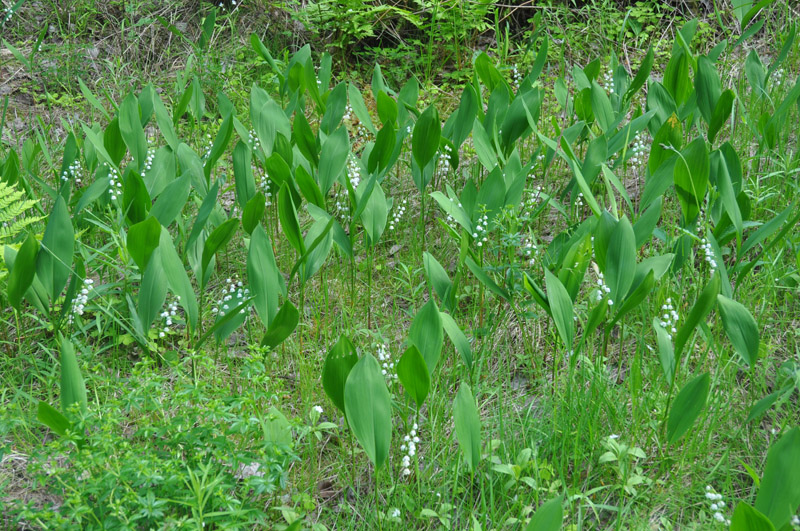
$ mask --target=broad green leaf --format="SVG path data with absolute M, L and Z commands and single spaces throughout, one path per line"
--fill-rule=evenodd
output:
M 269 237 L 263 228 L 259 224 L 252 232 L 248 254 L 247 263 L 248 279 L 251 293 L 254 297 L 254 306 L 264 326 L 268 326 L 273 320 L 278 310 L 278 298 L 286 293 L 283 278 L 277 266 Z
M 759 339 L 759 333 L 757 325 L 753 317 L 743 304 L 719 294 L 717 298 L 722 323 L 728 337 L 737 352 L 749 368 L 753 367 L 758 355 Z
M 295 306 L 287 299 L 270 324 L 261 342 L 261 346 L 273 348 L 282 343 L 295 329 L 299 321 L 299 313 Z
M 37 419 L 42 423 L 48 427 L 54 432 L 61 436 L 65 435 L 67 430 L 71 428 L 71 424 L 67 418 L 59 411 L 43 401 L 40 401 L 37 410 Z
M 354 113 L 358 119 L 372 134 L 376 134 L 377 130 L 373 124 L 362 95 L 360 91 L 351 83 L 348 87 L 349 102 Z
M 325 208 L 325 199 L 317 183 L 303 166 L 298 166 L 295 172 L 295 180 L 297 185 L 301 192 L 308 202 L 317 206 L 323 209 Z
M 377 471 L 384 465 L 389 453 L 392 433 L 391 410 L 391 398 L 378 362 L 372 355 L 367 354 L 357 362 L 348 375 L 344 391 L 346 417 L 351 429 Z
M 526 531 L 561 531 L 563 523 L 563 509 L 561 497 L 557 497 L 548 501 L 537 509 L 526 528 Z
M 176 219 L 183 209 L 187 202 L 190 193 L 191 183 L 189 174 L 185 174 L 171 182 L 164 188 L 163 194 L 161 193 L 150 211 L 150 215 L 158 221 L 161 226 L 168 227 Z
M 382 188 L 379 184 L 375 184 L 364 209 L 361 215 L 361 220 L 368 238 L 368 244 L 374 247 L 377 243 L 384 232 L 387 222 L 389 209 L 391 205 L 387 200 Z
M 208 265 L 217 252 L 224 248 L 234 235 L 239 225 L 239 219 L 231 218 L 215 228 L 207 238 L 203 246 L 202 259 L 202 274 L 203 280 L 200 284 L 205 285 L 205 280 L 207 276 Z
M 130 227 L 127 234 L 126 245 L 129 253 L 141 272 L 144 272 L 154 250 L 158 247 L 162 226 L 154 216 L 149 216 L 147 219 Z
M 319 186 L 323 195 L 327 195 L 333 185 L 337 180 L 344 170 L 350 150 L 349 137 L 345 127 L 340 127 L 329 136 L 322 145 L 320 157 L 319 176 Z
M 126 171 L 123 187 L 122 205 L 126 218 L 130 224 L 135 224 L 145 220 L 152 205 L 152 202 L 143 179 L 135 171 Z
M 470 386 L 462 382 L 454 401 L 453 411 L 456 435 L 464 457 L 472 473 L 476 471 L 481 459 L 481 425 L 480 418 Z
M 471 257 L 467 257 L 465 261 L 466 264 L 475 277 L 488 289 L 493 293 L 509 303 L 511 299 L 510 296 L 506 290 L 496 284 L 489 276 Z
M 675 356 L 670 334 L 661 326 L 657 317 L 653 319 L 653 326 L 657 334 L 658 356 L 665 377 L 668 384 L 672 385 L 675 371 Z
M 710 381 L 709 373 L 703 373 L 685 385 L 678 394 L 670 409 L 667 424 L 667 434 L 668 444 L 672 445 L 680 439 L 693 425 L 705 406 L 709 389 Z
M 84 382 L 72 343 L 68 339 L 61 337 L 60 355 L 61 373 L 61 402 L 62 410 L 65 414 L 73 404 L 78 403 L 81 410 L 85 410 L 87 405 L 86 390 Z
M 30 232 L 25 241 L 20 248 L 16 256 L 15 260 L 8 277 L 8 286 L 7 291 L 8 299 L 11 304 L 17 311 L 21 311 L 21 302 L 24 295 L 33 282 L 36 270 L 36 260 L 39 249 L 39 244 L 34 235 Z
M 415 345 L 411 345 L 407 349 L 398 362 L 396 368 L 398 377 L 406 392 L 412 397 L 416 404 L 418 409 L 422 406 L 430 390 L 430 377 L 426 363 L 419 350 Z
M 305 248 L 294 203 L 287 183 L 283 183 L 278 194 L 278 210 L 281 227 L 290 245 L 301 255 L 305 253 Z
M 609 132 L 610 128 L 614 125 L 615 119 L 612 107 L 605 90 L 599 86 L 597 82 L 593 80 L 591 91 L 591 102 L 592 110 L 599 125 L 603 133 Z
M 545 284 L 547 291 L 547 298 L 557 330 L 567 350 L 572 348 L 574 337 L 574 311 L 572 301 L 566 289 L 556 276 L 552 274 L 549 270 L 545 269 Z
M 56 300 L 67 283 L 73 258 L 74 234 L 72 223 L 63 197 L 59 195 L 49 216 L 36 261 L 36 275 L 53 303 Z
M 315 169 L 319 164 L 319 150 L 316 139 L 304 114 L 298 111 L 296 114 L 294 124 L 292 130 L 292 137 L 295 142 L 298 149 L 311 164 Z
M 649 241 L 656 227 L 661 216 L 663 201 L 662 197 L 658 197 L 641 215 L 635 222 L 633 226 L 635 237 L 635 245 L 637 249 L 640 248 Z
M 148 149 L 146 137 L 140 119 L 140 108 L 137 98 L 130 92 L 120 105 L 119 114 L 119 129 L 122 137 L 129 150 L 139 172 L 143 172 Z
M 675 341 L 675 357 L 679 359 L 686 343 L 697 325 L 704 320 L 715 304 L 720 290 L 721 282 L 720 274 L 716 273 L 711 279 L 698 297 L 685 321 L 678 331 Z
M 233 168 L 235 183 L 236 197 L 239 204 L 240 208 L 244 208 L 245 204 L 256 194 L 256 187 L 251 164 L 251 151 L 247 144 L 240 140 L 235 146 L 233 154 Z
M 728 89 L 722 93 L 717 101 L 712 113 L 711 119 L 709 123 L 708 136 L 708 141 L 713 144 L 717 134 L 720 130 L 731 114 L 733 103 L 735 99 L 735 95 L 732 90 Z
M 183 263 L 180 258 L 169 235 L 168 231 L 161 231 L 160 236 L 159 245 L 161 261 L 162 266 L 166 275 L 168 284 L 173 293 L 180 298 L 179 302 L 186 313 L 187 320 L 190 330 L 196 327 L 198 316 L 198 307 L 195 293 Z
M 258 227 L 266 211 L 266 198 L 262 192 L 257 192 L 244 206 L 241 219 L 243 228 L 248 234 L 252 234 L 256 227 Z
M 699 137 L 681 151 L 681 156 L 676 162 L 673 175 L 675 188 L 684 216 L 684 224 L 689 224 L 696 218 L 700 211 L 706 192 L 710 171 L 710 162 L 708 150 L 705 140 Z
M 414 127 L 412 135 L 412 155 L 417 164 L 421 168 L 425 168 L 432 159 L 439 147 L 439 141 L 441 133 L 441 124 L 436 106 L 430 105 L 420 116 Z
M 329 351 L 326 357 L 322 373 L 322 382 L 323 388 L 326 394 L 340 411 L 345 415 L 345 400 L 344 396 L 346 383 L 349 373 L 358 361 L 356 349 L 352 342 L 343 334 Z
M 706 56 L 699 56 L 697 64 L 697 69 L 695 75 L 695 89 L 697 97 L 697 105 L 706 123 L 711 124 L 714 111 L 721 94 L 721 85 L 719 75 L 713 63 Z M 710 130 L 708 136 L 713 137 Z
M 440 315 L 444 329 L 453 344 L 467 366 L 469 371 L 472 367 L 473 357 L 471 347 L 469 341 L 453 318 L 448 313 L 440 312 Z
M 441 353 L 443 345 L 443 333 L 442 322 L 439 310 L 434 300 L 430 299 L 416 314 L 409 330 L 409 343 L 416 346 L 422 355 L 427 365 L 428 372 L 432 375 L 438 363 Z
M 611 291 L 609 296 L 614 303 L 621 304 L 627 295 L 633 282 L 636 265 L 636 257 L 635 234 L 632 226 L 627 217 L 622 217 L 611 232 L 606 256 L 605 271 L 605 281 Z
M 167 278 L 161 263 L 160 253 L 157 247 L 153 253 L 152 258 L 144 270 L 138 296 L 138 305 L 137 303 L 138 314 L 144 333 L 148 330 L 155 319 L 160 313 L 166 299 L 167 291 Z
M 423 251 L 423 262 L 428 280 L 435 293 L 436 293 L 445 309 L 452 310 L 451 305 L 452 296 L 451 291 L 453 287 L 452 282 L 444 268 L 439 263 L 430 253 Z
M 651 269 L 642 281 L 630 293 L 624 300 L 611 322 L 612 325 L 617 322 L 628 313 L 637 307 L 652 291 L 655 284 L 655 272 Z
M 743 501 L 738 503 L 731 519 L 730 531 L 774 531 L 775 527 L 769 519 L 759 511 Z
M 761 483 L 754 507 L 771 521 L 776 529 L 783 529 L 789 522 L 800 503 L 800 428 L 795 426 L 784 433 L 779 440 L 770 447 Z

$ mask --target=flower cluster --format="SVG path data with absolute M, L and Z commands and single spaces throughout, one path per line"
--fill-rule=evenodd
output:
M 679 319 L 679 315 L 673 306 L 671 298 L 667 298 L 666 303 L 660 308 L 664 312 L 661 318 L 660 325 L 668 331 L 669 337 L 677 332 L 676 326 Z
M 535 266 L 535 255 L 538 250 L 537 246 L 530 237 L 524 237 L 521 243 L 520 249 L 529 268 Z
M 713 488 L 707 484 L 706 489 L 705 497 L 709 502 L 709 508 L 713 513 L 713 517 L 716 521 L 730 527 L 730 520 L 726 518 L 722 511 L 726 508 L 726 504 L 723 500 L 723 496 L 715 492 Z
M 474 233 L 473 231 L 472 236 L 477 242 L 478 247 L 482 247 L 484 243 L 488 241 L 488 236 L 487 238 L 489 222 L 486 214 L 479 218 L 475 226 Z
M 607 90 L 609 94 L 614 94 L 614 86 L 613 71 L 610 67 L 603 75 L 603 83 Z
M 598 291 L 596 295 L 596 301 L 599 302 L 603 300 L 611 291 L 604 281 L 604 276 L 602 272 L 598 272 L 598 278 L 597 283 L 598 287 Z M 610 297 L 607 301 L 608 305 L 611 306 L 614 304 L 612 299 Z
M 361 169 L 359 163 L 357 159 L 354 155 L 351 155 L 348 160 L 347 165 L 347 171 L 349 178 L 351 186 L 355 189 L 358 187 L 361 181 Z
M 166 308 L 160 315 L 161 318 L 164 319 L 164 325 L 159 333 L 159 338 L 164 338 L 167 333 L 170 332 L 170 328 L 173 324 L 173 317 L 177 317 L 178 305 L 178 301 L 180 301 L 180 296 L 177 296 L 175 301 L 167 303 Z
M 66 183 L 70 178 L 74 181 L 76 185 L 80 185 L 82 181 L 83 173 L 83 168 L 80 160 L 76 160 L 69 165 L 61 174 L 61 180 Z
M 391 354 L 385 343 L 382 343 L 377 346 L 377 356 L 382 368 L 382 373 L 388 380 L 397 379 L 397 374 L 395 370 L 395 363 L 391 358 Z
M 580 210 L 584 205 L 584 197 L 582 193 L 583 192 L 579 192 L 576 198 L 575 204 L 576 208 L 576 209 Z
M 511 71 L 512 84 L 516 85 L 518 88 L 524 78 L 523 74 L 519 71 L 517 65 L 514 65 Z
M 418 425 L 414 423 L 409 433 L 404 436 L 403 443 L 401 446 L 401 450 L 404 454 L 401 461 L 402 470 L 400 471 L 405 478 L 411 474 L 411 460 L 416 454 L 416 445 L 421 441 L 417 435 Z
M 8 7 L 3 10 L 2 14 L 2 18 L 0 21 L 0 25 L 3 25 L 10 21 L 11 17 L 12 19 L 13 12 L 12 8 Z
M 451 167 L 456 168 L 456 157 L 454 153 L 452 148 L 446 143 L 443 147 L 443 153 L 442 153 Z
M 109 167 L 109 189 L 110 197 L 112 201 L 122 196 L 123 190 L 123 186 L 117 170 L 113 167 Z M 108 163 L 104 163 L 107 167 L 108 167 Z
M 268 172 L 264 171 L 260 178 L 260 186 L 264 192 L 265 198 L 265 206 L 269 206 L 272 205 L 272 197 L 271 180 L 269 179 Z M 257 168 L 254 165 L 252 168 L 254 175 L 258 172 Z
M 142 173 L 142 177 L 151 170 L 153 161 L 156 153 L 155 149 L 149 148 L 147 152 L 146 158 L 144 164 L 144 169 Z
M 260 141 L 255 130 L 250 129 L 252 130 L 249 131 L 248 140 L 250 146 L 253 151 L 257 150 L 260 146 Z
M 68 317 L 68 322 L 72 324 L 75 315 L 82 316 L 84 312 L 86 304 L 88 303 L 89 294 L 93 287 L 94 280 L 90 278 L 86 278 L 83 282 L 83 286 L 80 292 L 73 301 L 72 306 L 72 311 Z
M 800 516 L 797 515 L 793 515 L 790 523 L 794 530 L 800 529 Z
M 334 214 L 345 224 L 349 224 L 351 219 L 350 212 L 350 203 L 347 191 L 339 189 L 334 195 Z
M 233 308 L 238 307 L 249 294 L 249 289 L 243 287 L 243 282 L 227 277 L 226 282 L 227 285 L 223 292 L 223 297 L 217 302 L 217 306 L 212 308 L 212 313 L 216 315 L 224 315 Z M 246 309 L 244 307 L 239 313 L 245 313 Z
M 704 237 L 701 241 L 701 250 L 703 251 L 705 260 L 709 265 L 712 273 L 717 268 L 717 264 L 714 257 L 714 253 L 710 243 Z
M 407 200 L 403 199 L 402 203 L 398 204 L 397 208 L 395 210 L 389 223 L 389 229 L 394 230 L 399 224 L 402 218 L 406 211 L 407 205 Z
M 210 133 L 206 134 L 205 142 L 206 146 L 202 159 L 206 159 L 210 156 L 213 145 L 213 139 Z
M 635 138 L 631 147 L 631 156 L 629 161 L 634 164 L 640 164 L 645 162 L 646 155 L 648 150 L 646 145 L 643 140 L 639 138 L 639 134 L 637 134 Z

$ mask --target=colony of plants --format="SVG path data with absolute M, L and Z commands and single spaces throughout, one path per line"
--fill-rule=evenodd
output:
M 8 95 L 0 103 L 0 511 L 3 527 L 45 529 L 697 529 L 788 530 L 800 528 L 799 336 L 800 222 L 798 123 L 800 119 L 800 56 L 793 7 L 736 1 L 715 13 L 734 25 L 723 35 L 709 21 L 685 17 L 658 37 L 658 4 L 642 2 L 608 28 L 638 46 L 594 56 L 590 47 L 568 53 L 570 24 L 555 38 L 540 14 L 529 20 L 525 36 L 504 34 L 492 3 L 471 4 L 464 26 L 457 26 L 458 2 L 433 2 L 421 11 L 376 3 L 347 2 L 351 13 L 322 2 L 304 7 L 303 21 L 335 36 L 327 51 L 307 45 L 277 49 L 258 33 L 236 33 L 236 3 L 202 4 L 196 39 L 160 15 L 146 20 L 189 43 L 181 68 L 166 81 L 134 83 L 119 94 L 77 78 L 59 81 L 81 112 L 49 120 L 66 98 L 45 93 L 15 130 Z M 377 61 L 346 74 L 349 41 L 375 36 L 374 20 L 385 15 L 403 21 L 415 39 L 397 50 L 428 49 L 414 72 L 381 69 L 391 48 L 377 46 L 368 53 Z M 0 72 L 34 72 L 48 36 L 43 32 L 26 46 L 3 39 Z M 214 85 L 225 70 L 211 51 L 223 27 L 236 34 L 228 44 L 246 66 L 248 85 Z M 6 7 L 0 27 L 10 28 L 21 2 Z M 434 50 L 437 39 L 462 32 L 446 52 Z M 481 49 L 471 45 L 491 27 L 495 44 Z

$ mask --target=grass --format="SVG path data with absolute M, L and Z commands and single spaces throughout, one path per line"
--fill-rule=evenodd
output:
M 755 318 L 758 358 L 750 369 L 734 350 L 718 308 L 693 326 L 672 386 L 665 377 L 663 355 L 652 322 L 670 297 L 683 326 L 712 274 L 699 242 L 706 234 L 685 221 L 685 205 L 671 188 L 665 194 L 658 228 L 636 247 L 634 261 L 673 252 L 680 237 L 691 233 L 692 249 L 684 262 L 656 281 L 642 303 L 613 327 L 585 330 L 596 307 L 597 252 L 566 244 L 592 216 L 588 197 L 563 190 L 576 174 L 562 158 L 538 159 L 544 142 L 530 134 L 517 143 L 522 164 L 531 163 L 522 202 L 491 211 L 485 241 L 462 230 L 429 194 L 452 186 L 466 205 L 470 177 L 478 188 L 493 181 L 474 133 L 461 148 L 458 171 L 445 166 L 421 192 L 411 176 L 417 156 L 410 135 L 380 188 L 393 202 L 389 219 L 405 199 L 406 212 L 367 247 L 368 229 L 337 216 L 354 251 L 351 259 L 338 242 L 321 241 L 325 251 L 319 270 L 302 283 L 288 275 L 299 255 L 286 231 L 290 220 L 274 181 L 262 225 L 279 275 L 267 280 L 269 304 L 298 307 L 296 329 L 274 348 L 258 346 L 268 326 L 249 308 L 246 321 L 223 339 L 197 343 L 216 323 L 231 279 L 258 293 L 250 258 L 256 236 L 240 228 L 216 253 L 203 289 L 201 257 L 214 229 L 243 210 L 235 144 L 259 118 L 250 108 L 251 85 L 255 80 L 285 107 L 292 98 L 278 96 L 280 69 L 292 56 L 274 53 L 280 65 L 276 72 L 249 47 L 260 3 L 221 16 L 201 44 L 201 19 L 194 18 L 176 35 L 155 22 L 129 27 L 136 17 L 111 2 L 103 27 L 81 22 L 105 8 L 81 2 L 73 21 L 55 13 L 60 46 L 45 41 L 23 77 L 19 60 L 4 52 L 0 69 L 13 71 L 11 117 L 25 107 L 39 118 L 30 133 L 5 127 L 0 175 L 7 176 L 12 152 L 20 161 L 19 186 L 49 214 L 60 192 L 61 160 L 70 158 L 68 134 L 73 132 L 85 172 L 83 188 L 66 189 L 67 208 L 77 236 L 67 264 L 75 279 L 93 278 L 85 311 L 70 324 L 57 318 L 71 300 L 60 291 L 39 309 L 30 300 L 12 308 L 8 278 L 0 280 L 3 301 L 0 367 L 0 511 L 8 528 L 310 528 L 522 529 L 545 502 L 559 497 L 565 514 L 555 529 L 722 529 L 740 501 L 758 507 L 758 482 L 768 483 L 767 450 L 797 428 L 799 244 L 793 215 L 742 256 L 735 235 L 721 244 L 719 266 L 733 279 L 731 295 Z M 170 326 L 160 314 L 166 302 L 177 302 L 173 284 L 148 330 L 139 330 L 148 269 L 135 262 L 131 210 L 103 194 L 78 213 L 76 205 L 91 183 L 104 179 L 94 144 L 84 128 L 58 120 L 69 112 L 107 132 L 109 121 L 85 101 L 75 78 L 86 65 L 75 52 L 91 44 L 95 30 L 117 47 L 85 82 L 108 114 L 125 116 L 120 106 L 131 88 L 153 83 L 173 112 L 194 75 L 205 96 L 203 113 L 195 97 L 175 120 L 177 135 L 200 157 L 225 123 L 218 91 L 228 95 L 245 131 L 235 130 L 210 175 L 222 183 L 201 236 L 190 246 L 187 241 L 203 209 L 202 174 L 192 176 L 192 190 L 175 221 L 165 224 L 200 304 L 200 320 L 194 330 L 181 303 Z M 430 367 L 430 393 L 418 412 L 396 378 L 389 378 L 391 442 L 387 463 L 376 472 L 373 457 L 322 388 L 327 354 L 342 334 L 353 341 L 360 357 L 388 355 L 396 366 L 409 344 L 429 350 L 412 332 L 417 325 L 434 337 L 429 320 L 414 321 L 429 300 L 447 310 L 468 342 L 470 365 L 445 332 L 438 367 Z M 744 67 L 746 54 L 734 49 L 720 58 L 721 85 L 737 95 L 732 117 L 720 131 L 743 162 L 742 189 L 749 201 L 742 241 L 795 202 L 798 165 L 795 105 L 789 106 L 770 148 L 758 124 L 762 112 L 773 113 L 792 88 L 800 58 L 792 48 L 766 98 L 756 98 Z M 559 78 L 576 95 L 575 83 L 563 75 L 599 56 L 602 73 L 614 56 L 638 64 L 645 51 L 631 47 L 619 52 L 610 6 L 593 4 L 601 22 L 584 36 L 567 10 L 546 60 L 539 132 L 556 141 L 578 118 L 555 99 Z M 618 218 L 642 219 L 641 200 L 653 173 L 631 161 L 613 169 L 625 193 L 597 178 L 590 192 Z M 480 421 L 480 462 L 473 473 L 463 453 L 464 436 L 455 432 L 454 400 L 462 384 L 469 384 Z M 710 389 L 692 426 L 678 442 L 669 442 L 668 419 L 687 383 L 708 372 Z M 36 420 L 38 401 L 55 406 L 74 385 L 87 389 L 86 404 L 64 404 L 70 429 L 62 437 Z M 581 270 L 567 321 L 575 320 L 575 341 L 565 346 L 565 324 L 553 318 L 557 290 L 543 277 L 546 268 L 568 289 L 572 269 Z M 423 86 L 417 113 L 434 102 L 444 118 L 457 110 L 463 86 Z M 772 10 L 759 39 L 772 39 L 777 49 L 757 47 L 760 56 L 776 55 L 789 32 L 790 8 Z M 703 199 L 706 229 L 724 227 L 728 207 L 722 204 L 718 172 L 711 170 L 713 185 Z M 669 27 L 648 29 L 656 45 L 653 80 L 663 79 L 673 40 Z M 14 20 L 17 49 L 28 59 L 36 45 L 22 38 L 35 13 L 31 8 Z M 298 164 L 312 169 L 295 117 L 292 121 L 293 181 Z M 789 381 L 788 392 L 754 421 L 746 421 L 753 406 Z M 610 137 L 595 123 L 586 137 L 567 141 L 582 162 L 593 138 Z M 439 262 L 455 293 L 445 294 L 422 258 L 425 250 Z M 353 147 L 376 140 L 351 117 L 344 120 Z M 303 237 L 313 224 L 310 195 L 302 191 L 298 220 Z M 138 167 L 131 139 L 120 137 L 119 169 Z M 80 380 L 65 376 L 65 341 L 76 346 Z M 162 124 L 149 120 L 147 146 L 163 148 L 168 143 Z M 126 47 L 126 31 L 151 36 L 153 53 Z M 547 312 L 525 288 L 525 274 L 549 295 Z M 365 88 L 364 95 L 375 126 L 386 121 L 374 94 Z M 686 142 L 708 130 L 705 119 L 683 121 Z M 250 144 L 257 191 L 268 161 Z M 177 4 L 147 13 L 179 21 L 189 10 Z M 324 121 L 307 95 L 305 109 L 314 133 Z M 429 72 L 435 52 L 427 40 L 427 59 L 412 65 L 419 73 Z M 694 43 L 723 31 L 706 19 Z M 409 446 L 406 436 L 419 438 L 410 468 L 402 465 Z M 22 231 L 4 253 L 8 264 L 27 236 Z M 725 508 L 712 509 L 707 486 L 724 496 Z M 348 203 L 347 174 L 332 188 Z M 488 282 L 465 264 L 467 254 L 477 262 Z M 536 54 L 519 52 L 519 64 L 529 68 Z M 46 220 L 35 226 L 39 241 L 47 243 Z M 645 130 L 646 162 L 657 145 Z M 756 260 L 751 274 L 740 274 L 743 259 Z M 514 57 L 499 44 L 492 57 Z M 359 195 L 372 174 L 363 167 Z M 336 61 L 333 79 L 350 66 Z M 458 45 L 472 51 L 469 32 Z M 332 193 L 322 203 L 334 215 Z M 35 95 L 25 106 L 21 87 Z

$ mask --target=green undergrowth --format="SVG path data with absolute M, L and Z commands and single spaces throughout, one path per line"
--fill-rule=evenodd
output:
M 213 43 L 223 31 L 237 31 L 230 8 L 208 11 L 183 66 L 168 82 L 104 91 L 84 83 L 66 90 L 85 107 L 78 118 L 55 126 L 45 116 L 0 146 L 2 253 L 0 264 L 0 513 L 5 527 L 73 529 L 239 528 L 314 529 L 794 529 L 800 504 L 800 431 L 796 409 L 800 375 L 797 324 L 800 271 L 797 123 L 800 112 L 800 73 L 795 24 L 783 26 L 744 7 L 718 13 L 737 27 L 709 44 L 709 23 L 683 19 L 673 36 L 656 37 L 655 12 L 640 5 L 615 32 L 644 45 L 633 58 L 608 48 L 577 61 L 541 27 L 526 36 L 529 49 L 513 65 L 503 47 L 462 57 L 458 85 L 435 86 L 372 64 L 364 84 L 336 72 L 348 42 L 371 35 L 339 33 L 332 53 L 312 54 L 311 47 L 275 55 L 257 33 L 241 35 L 233 78 L 223 82 Z M 322 33 L 338 16 L 310 3 L 306 13 Z M 767 31 L 775 31 L 774 50 L 748 46 Z M 17 63 L 34 71 L 36 57 L 18 51 Z M 459 33 L 470 50 L 474 31 Z

